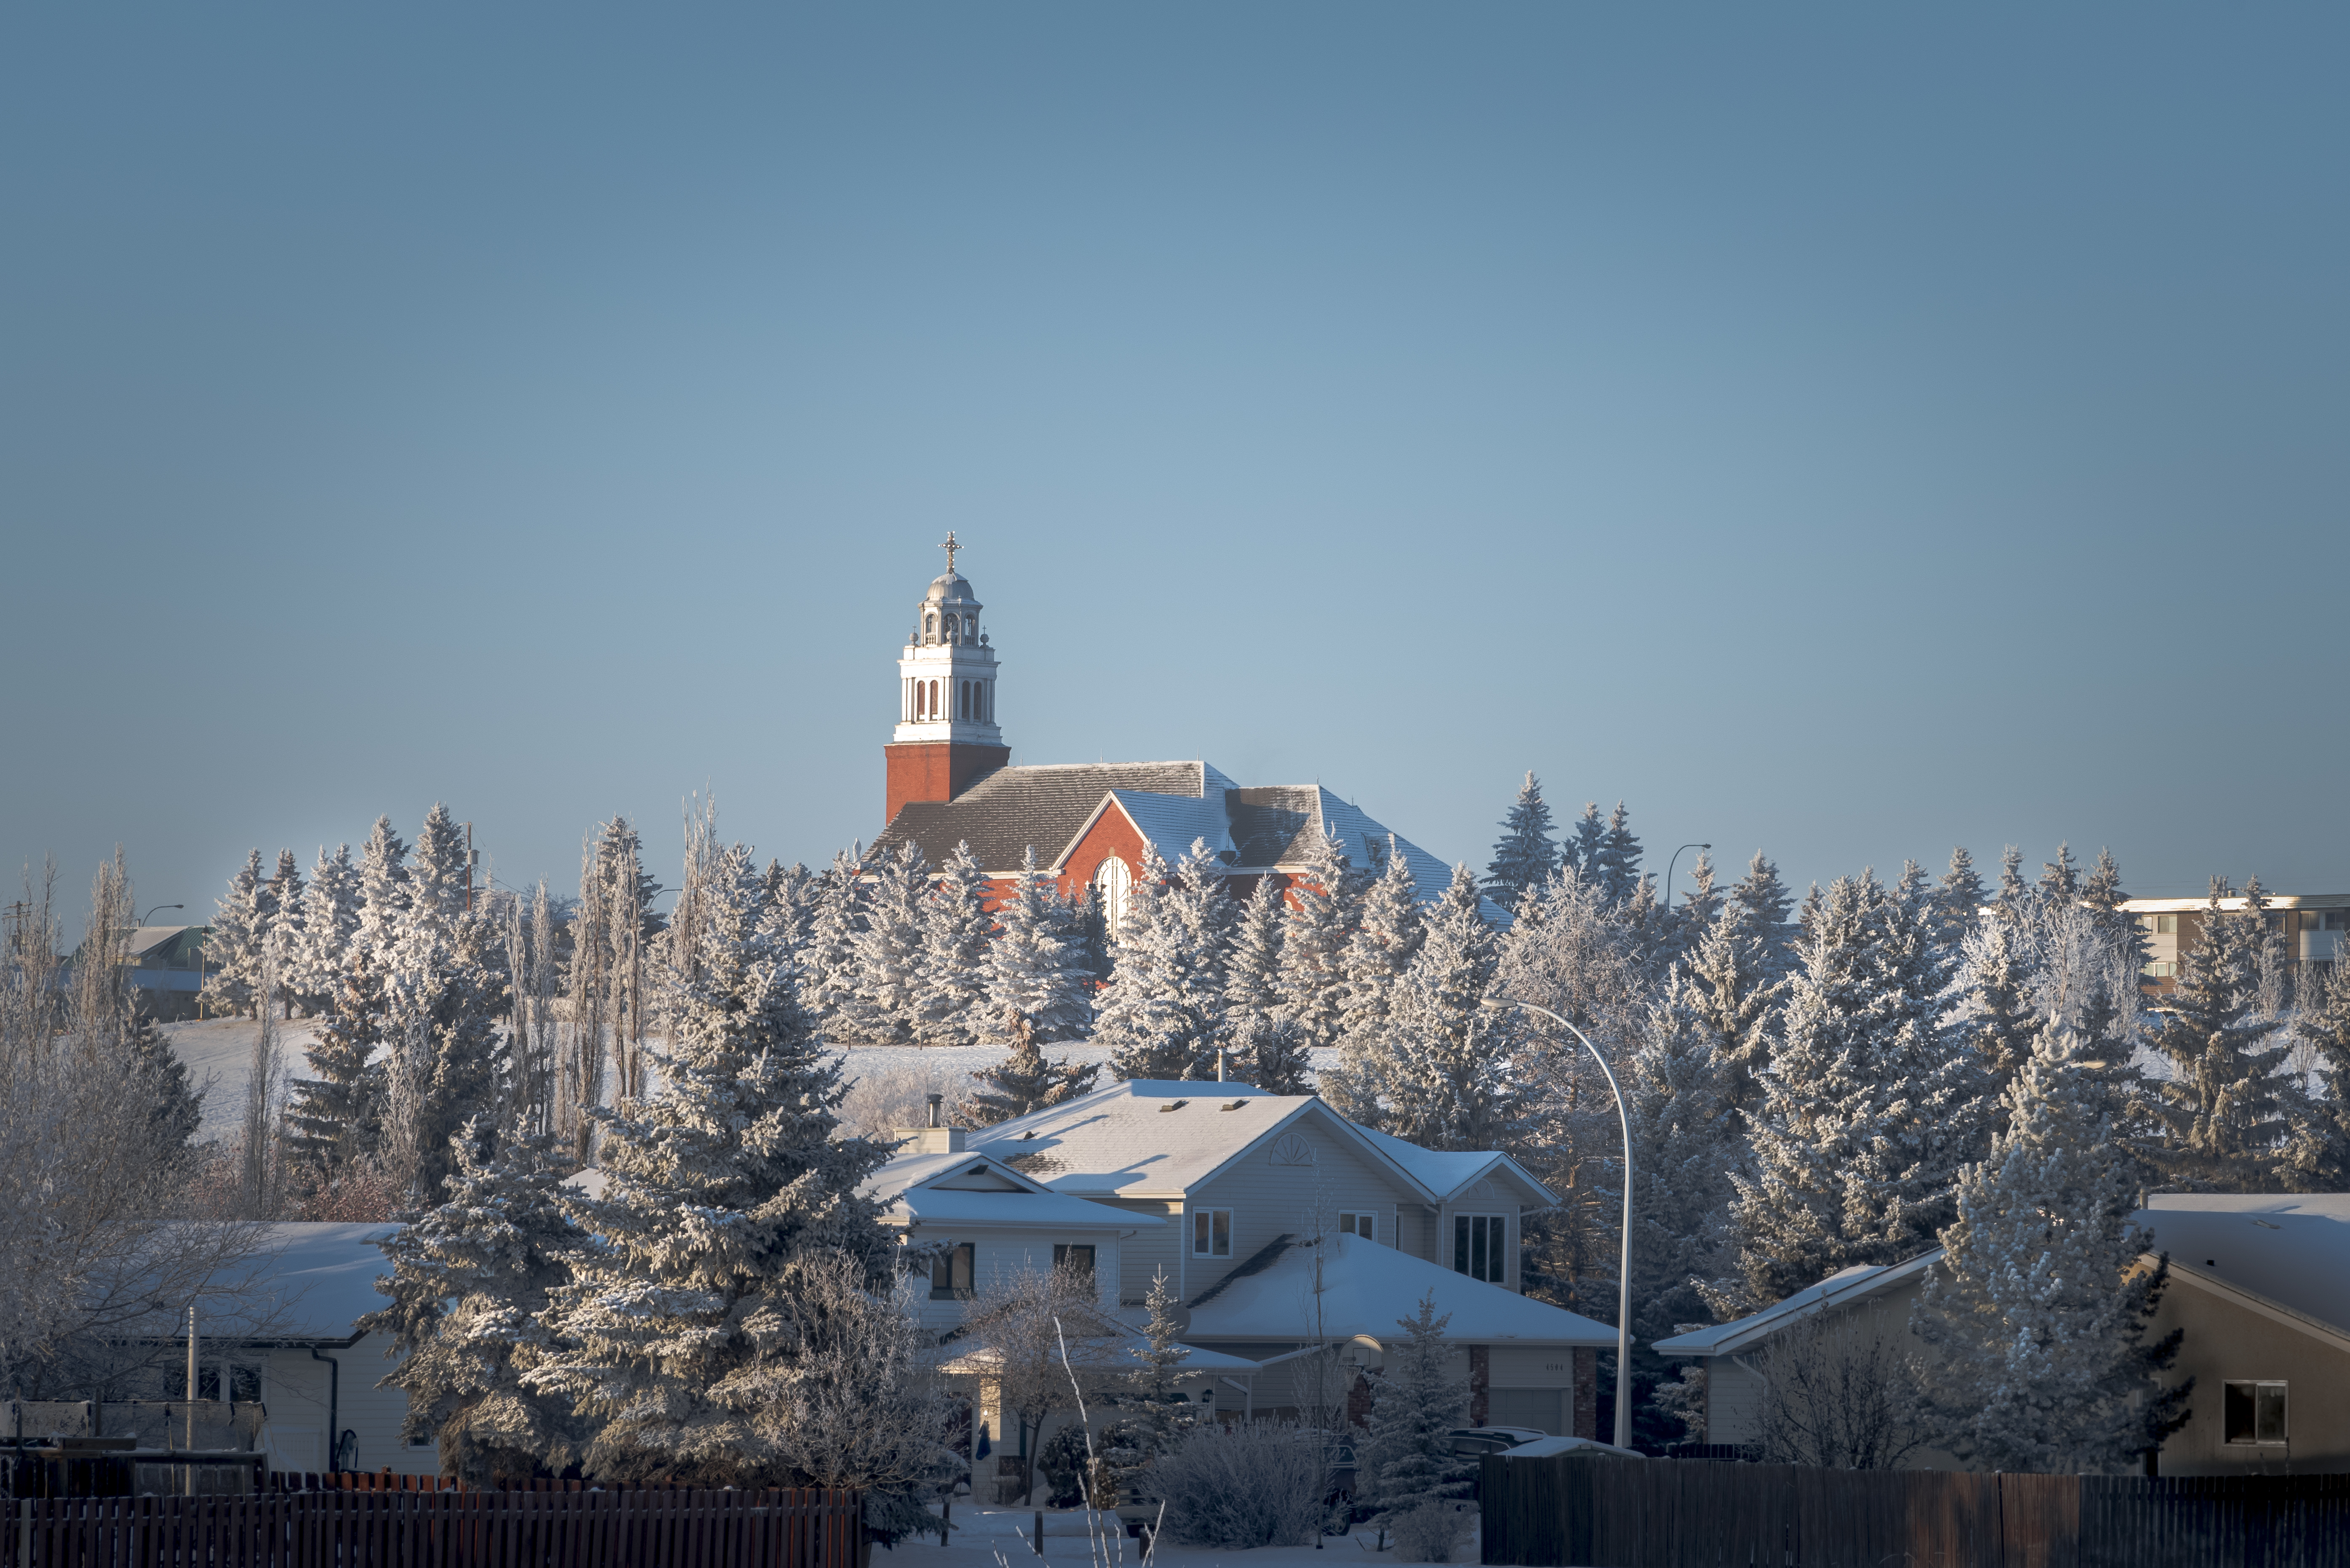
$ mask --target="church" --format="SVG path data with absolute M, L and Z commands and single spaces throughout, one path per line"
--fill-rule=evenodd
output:
M 965 842 L 992 879 L 1014 878 L 1029 851 L 1065 897 L 1087 888 L 1113 927 L 1149 848 L 1173 867 L 1201 839 L 1224 861 L 1234 894 L 1245 897 L 1267 875 L 1284 888 L 1306 874 L 1317 836 L 1334 836 L 1354 866 L 1376 872 L 1392 854 L 1404 857 L 1423 904 L 1441 895 L 1452 874 L 1445 863 L 1319 784 L 1243 785 L 1205 760 L 1013 766 L 997 715 L 999 663 L 971 584 L 953 566 L 959 545 L 948 535 L 948 570 L 930 584 L 899 655 L 899 719 L 886 752 L 886 826 L 871 855 L 891 855 L 910 842 L 935 867 Z M 1506 926 L 1508 915 L 1488 898 L 1482 907 L 1489 922 Z

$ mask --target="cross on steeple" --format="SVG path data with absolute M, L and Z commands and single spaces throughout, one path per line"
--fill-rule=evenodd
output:
M 945 541 L 939 546 L 948 552 L 948 566 L 949 576 L 954 573 L 954 556 L 960 547 L 954 532 L 951 530 Z

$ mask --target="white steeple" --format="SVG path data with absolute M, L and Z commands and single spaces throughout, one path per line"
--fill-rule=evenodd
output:
M 954 555 L 961 547 L 951 531 L 941 547 L 948 550 L 948 571 L 932 581 L 918 610 L 918 619 L 900 657 L 900 713 L 892 743 L 949 741 L 992 745 L 1003 743 L 995 721 L 996 657 L 980 626 L 981 608 L 967 581 L 954 567 Z

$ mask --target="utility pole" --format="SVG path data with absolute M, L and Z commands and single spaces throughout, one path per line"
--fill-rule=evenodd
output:
M 473 910 L 473 890 L 474 868 L 477 862 L 473 846 L 473 825 L 468 821 L 463 825 L 465 829 L 467 882 L 464 909 L 469 916 Z

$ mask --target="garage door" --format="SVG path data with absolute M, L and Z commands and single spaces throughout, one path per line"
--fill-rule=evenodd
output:
M 1532 1428 L 1552 1435 L 1570 1435 L 1568 1427 L 1561 1423 L 1565 1399 L 1571 1397 L 1567 1391 L 1554 1389 L 1492 1389 L 1489 1391 L 1488 1425 Z

